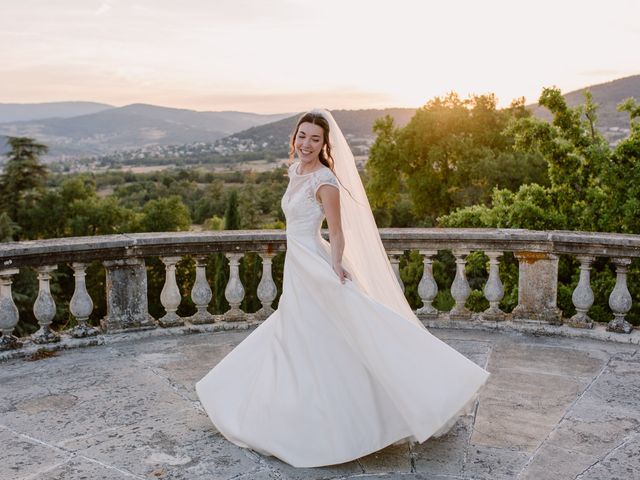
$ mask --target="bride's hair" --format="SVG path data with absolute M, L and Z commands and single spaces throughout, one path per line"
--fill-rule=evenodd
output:
M 334 164 L 334 160 L 331 154 L 331 147 L 329 139 L 330 128 L 327 120 L 320 114 L 311 112 L 307 112 L 300 117 L 297 123 L 294 131 L 290 139 L 289 150 L 289 162 L 292 163 L 294 158 L 295 148 L 295 141 L 300 125 L 306 122 L 320 126 L 323 130 L 323 134 L 324 146 L 320 153 L 319 158 L 320 162 L 331 170 L 335 175 Z

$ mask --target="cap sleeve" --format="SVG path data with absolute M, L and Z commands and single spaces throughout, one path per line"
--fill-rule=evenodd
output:
M 314 194 L 316 194 L 319 187 L 323 185 L 330 185 L 339 190 L 339 184 L 333 172 L 328 168 L 324 168 L 317 173 L 314 177 Z

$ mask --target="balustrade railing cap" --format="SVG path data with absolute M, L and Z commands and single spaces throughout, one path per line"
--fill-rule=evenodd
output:
M 134 257 L 176 255 L 233 251 L 266 251 L 284 249 L 285 235 L 284 230 L 236 230 L 232 231 L 176 232 L 139 233 L 82 237 L 75 237 L 0 243 L 0 270 L 17 266 L 33 266 L 78 261 L 107 260 Z
M 284 250 L 286 241 L 284 230 L 235 230 L 231 231 L 175 232 L 141 233 L 83 237 L 76 237 L 0 243 L 0 269 L 61 263 L 116 259 L 133 257 L 206 254 L 218 252 L 276 252 Z M 583 254 L 608 257 L 640 257 L 640 236 L 628 234 L 564 231 L 535 231 L 522 229 L 394 228 L 380 230 L 382 240 L 386 248 L 396 250 L 452 250 L 489 251 L 493 250 L 514 252 L 527 251 L 578 255 Z M 322 234 L 328 236 L 326 230 Z

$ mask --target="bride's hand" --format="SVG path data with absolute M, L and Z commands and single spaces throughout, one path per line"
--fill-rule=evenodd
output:
M 334 264 L 333 267 L 334 272 L 337 274 L 342 284 L 344 284 L 346 279 L 352 280 L 351 274 L 346 270 L 343 268 L 341 264 Z

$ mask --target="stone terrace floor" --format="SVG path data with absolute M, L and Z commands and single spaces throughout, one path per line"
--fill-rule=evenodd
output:
M 640 479 L 640 356 L 637 346 L 591 340 L 467 330 L 430 329 L 433 333 L 492 373 L 474 415 L 462 417 L 447 436 L 419 444 L 394 446 L 345 464 L 309 469 L 296 469 L 276 459 L 231 444 L 216 432 L 197 402 L 193 384 L 247 335 L 249 331 L 235 330 L 178 336 L 143 337 L 92 347 L 58 352 L 55 356 L 34 361 L 16 359 L 0 363 L 0 477 L 4 479 L 245 479 L 536 479 Z

